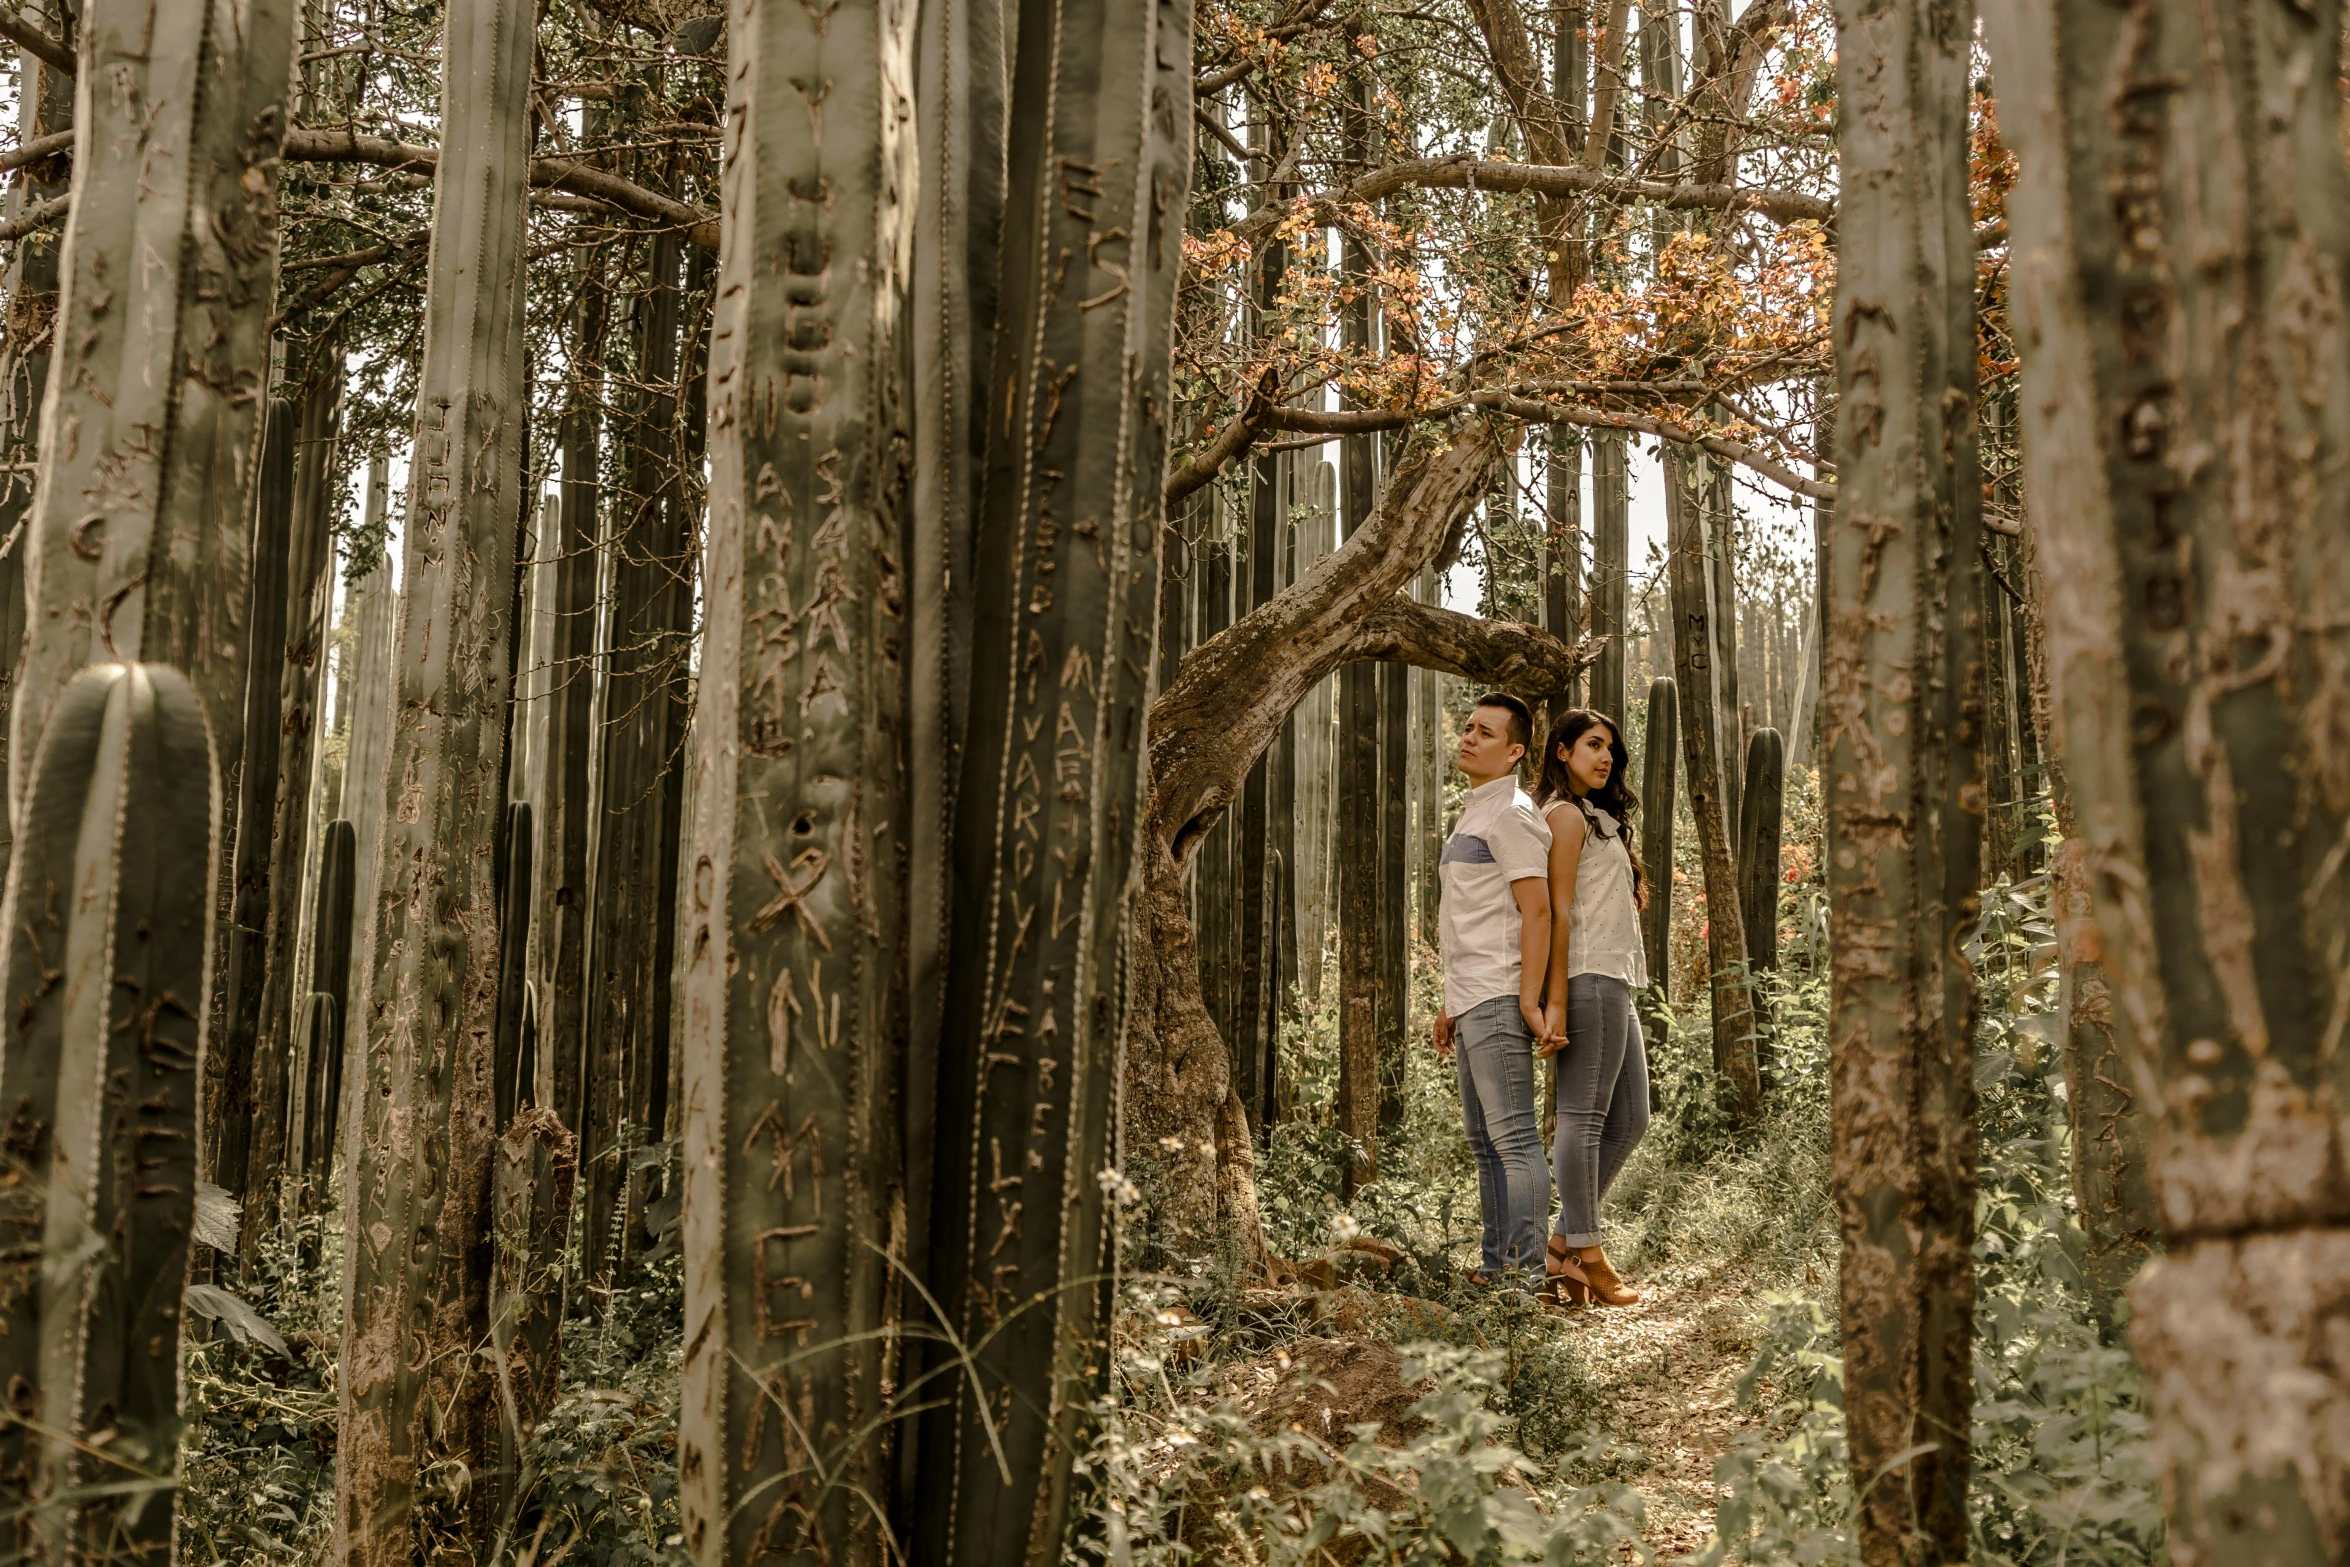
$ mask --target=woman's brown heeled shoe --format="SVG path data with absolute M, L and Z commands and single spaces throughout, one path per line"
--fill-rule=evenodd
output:
M 1555 1233 L 1550 1239 L 1546 1259 L 1546 1276 L 1541 1297 L 1548 1303 L 1559 1306 L 1586 1304 L 1595 1298 L 1592 1282 L 1570 1247 Z
M 1642 1298 L 1639 1291 L 1628 1286 L 1610 1265 L 1599 1246 L 1584 1248 L 1577 1260 L 1593 1299 L 1604 1305 L 1620 1307 L 1638 1303 Z

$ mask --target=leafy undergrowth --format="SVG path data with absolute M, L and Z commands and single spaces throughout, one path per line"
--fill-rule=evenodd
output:
M 1705 1016 L 1673 1017 L 1651 1048 L 1657 1106 L 1650 1136 L 1611 1195 L 1609 1254 L 1650 1296 L 1631 1311 L 1554 1313 L 1457 1283 L 1475 1256 L 1475 1183 L 1448 1078 L 1415 1039 L 1402 1135 L 1381 1151 L 1381 1179 L 1339 1201 L 1343 1144 L 1331 1123 L 1336 1023 L 1327 1013 L 1307 1019 L 1293 1119 L 1274 1128 L 1258 1168 L 1269 1239 L 1286 1256 L 1332 1251 L 1339 1287 L 1318 1291 L 1241 1288 L 1215 1258 L 1185 1262 L 1153 1253 L 1149 1215 L 1135 1216 L 1136 1260 L 1160 1270 L 1132 1290 L 1120 1327 L 1116 1380 L 1088 1466 L 1094 1510 L 1072 1551 L 1082 1561 L 1380 1564 L 1629 1561 L 1832 1563 L 1857 1561 L 1840 1396 L 1823 978 L 1799 960 L 1763 980 L 1774 1021 L 1769 1111 L 1759 1126 L 1736 1128 L 1716 1104 Z M 1994 888 L 1971 950 L 1984 984 L 1977 1073 L 1981 1115 L 1973 1561 L 1984 1564 L 2152 1564 L 2167 1561 L 2137 1372 L 2118 1336 L 2095 1323 L 2071 1203 L 2044 888 Z M 1395 1260 L 1363 1267 L 1362 1234 Z
M 1332 1125 L 1336 1018 L 1326 1007 L 1301 1022 L 1291 1117 L 1273 1128 L 1258 1167 L 1269 1240 L 1284 1256 L 1327 1259 L 1318 1289 L 1259 1287 L 1222 1259 L 1165 1256 L 1145 1203 L 1130 1207 L 1111 1375 L 1083 1458 L 1068 1560 L 1121 1567 L 1656 1562 L 1844 1563 L 1856 1560 L 1842 1411 L 1819 946 L 1798 942 L 1783 975 L 1768 977 L 1773 1085 L 1761 1124 L 1736 1128 L 1716 1106 L 1704 1015 L 1672 1017 L 1651 1050 L 1658 1103 L 1651 1133 L 1610 1198 L 1610 1255 L 1649 1295 L 1632 1310 L 1559 1313 L 1462 1283 L 1476 1246 L 1475 1182 L 1449 1078 L 1415 1032 L 1402 1129 L 1381 1152 L 1381 1178 L 1339 1200 L 1343 1146 Z M 2101 1567 L 2166 1561 L 2137 1373 L 2118 1337 L 2093 1321 L 2071 1207 L 2043 891 L 2032 883 L 1993 890 L 1971 951 L 1984 981 L 1973 1561 L 1989 1567 Z M 236 1287 L 284 1334 L 284 1354 L 220 1330 L 190 1350 L 191 1424 L 180 1558 L 194 1564 L 328 1560 L 339 1272 L 340 1235 L 311 1220 Z M 564 1396 L 529 1448 L 514 1561 L 612 1567 L 681 1560 L 674 1466 L 682 1297 L 675 1256 L 637 1263 L 599 1311 L 566 1324 Z M 1816 923 L 1816 889 L 1795 888 L 1799 930 Z

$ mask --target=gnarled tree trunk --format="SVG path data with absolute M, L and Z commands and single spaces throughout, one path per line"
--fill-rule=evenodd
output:
M 1181 879 L 1207 831 L 1233 798 L 1240 779 L 1287 715 L 1313 686 L 1353 658 L 1404 662 L 1470 677 L 1541 700 L 1568 687 L 1587 657 L 1536 628 L 1458 615 L 1400 597 L 1406 584 L 1440 554 L 1471 508 L 1490 490 L 1498 448 L 1491 431 L 1471 426 L 1440 451 L 1432 438 L 1405 453 L 1373 518 L 1283 594 L 1196 649 L 1152 708 L 1151 780 L 1138 923 L 1133 1030 L 1127 1055 L 1128 1146 L 1154 1149 L 1180 1139 L 1164 1161 L 1158 1195 L 1171 1246 L 1193 1254 L 1211 1253 L 1230 1240 L 1245 1270 L 1274 1272 L 1257 1215 L 1248 1117 L 1232 1088 L 1228 1051 L 1201 999 L 1198 955 Z
M 1843 203 L 1834 332 L 1838 363 L 1840 484 L 1828 546 L 1829 611 L 1822 700 L 1827 881 L 1832 908 L 1830 1048 L 1835 1189 L 1842 1230 L 1841 1292 L 1847 1420 L 1862 1559 L 1870 1563 L 1948 1563 L 1966 1558 L 1970 1440 L 1975 1168 L 1972 977 L 1958 950 L 1976 911 L 1981 826 L 1979 489 L 1974 434 L 1974 249 L 1967 196 L 1970 10 L 1840 0 L 1838 57 Z
M 2093 902 L 2114 1032 L 2153 1137 L 2153 1185 L 2169 1249 L 2133 1286 L 2133 1343 L 2150 1380 L 2178 1563 L 2337 1561 L 2350 1553 L 2350 1377 L 2339 1349 L 2350 1327 L 2350 1062 L 2342 1047 L 2350 839 L 2350 515 L 2339 475 L 2350 452 L 2350 365 L 2340 328 L 2350 191 L 2339 140 L 2340 5 L 2111 8 L 2072 0 L 2004 0 L 1985 9 L 2022 178 L 2009 199 L 2026 372 L 2021 407 L 2029 513 L 2045 588 L 2045 647 L 2056 732 Z

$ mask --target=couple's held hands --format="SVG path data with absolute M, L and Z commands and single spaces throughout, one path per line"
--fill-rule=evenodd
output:
M 1535 1035 L 1536 1043 L 1534 1054 L 1537 1059 L 1546 1059 L 1564 1050 L 1568 1044 L 1564 1007 L 1532 1007 L 1522 999 L 1521 1009 Z
M 1433 1037 L 1434 1048 L 1440 1055 L 1449 1057 L 1453 1052 L 1456 1039 L 1457 1019 L 1440 1013 L 1434 1020 Z

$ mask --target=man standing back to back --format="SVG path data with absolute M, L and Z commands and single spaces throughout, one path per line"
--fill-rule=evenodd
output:
M 1466 1131 L 1478 1168 L 1483 1257 L 1476 1281 L 1535 1291 L 1541 1283 L 1551 1179 L 1540 1136 L 1533 1048 L 1543 1028 L 1542 998 L 1551 936 L 1547 865 L 1551 834 L 1518 782 L 1517 766 L 1530 747 L 1532 719 L 1526 704 L 1504 693 L 1481 697 L 1464 729 L 1455 759 L 1471 787 L 1441 858 L 1441 953 L 1445 971 L 1444 1012 L 1435 1020 L 1434 1047 L 1455 1059 Z

